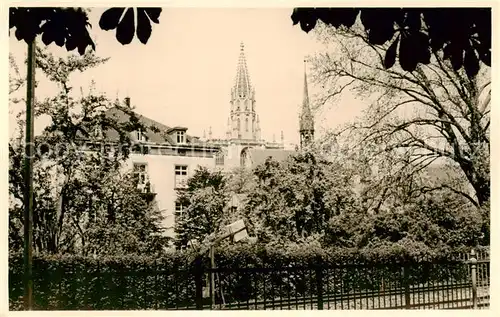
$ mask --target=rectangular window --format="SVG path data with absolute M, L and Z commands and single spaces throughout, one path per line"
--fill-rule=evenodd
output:
M 144 163 L 134 163 L 134 165 L 133 172 L 135 177 L 137 177 L 139 186 L 145 186 L 148 181 L 147 172 L 147 165 Z
M 175 216 L 177 217 L 181 215 L 185 210 L 185 205 L 184 207 L 181 203 L 177 202 L 175 204 Z
M 185 133 L 182 131 L 178 131 L 177 134 L 177 142 L 178 144 L 182 144 L 185 143 Z
M 187 187 L 187 183 L 188 175 L 187 166 L 183 165 L 176 165 L 175 168 L 175 188 L 185 188 Z
M 216 154 L 216 165 L 224 165 L 224 154 L 221 152 L 220 152 Z
M 145 135 L 141 129 L 140 128 L 137 132 L 136 130 L 136 139 L 140 142 L 146 142 L 147 140 L 147 139 Z

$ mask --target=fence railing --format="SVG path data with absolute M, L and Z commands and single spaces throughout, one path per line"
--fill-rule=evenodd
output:
M 205 269 L 204 274 L 196 275 L 204 280 L 198 283 L 197 309 L 313 309 L 463 309 L 489 307 L 489 260 L 486 253 L 475 254 L 473 259 L 468 255 L 463 255 L 454 260 L 439 262 L 431 262 L 395 263 L 374 265 L 364 264 L 323 265 L 319 264 L 306 267 L 285 267 L 223 268 Z M 216 275 L 214 286 L 206 275 Z M 204 285 L 209 291 L 203 291 Z
M 148 263 L 125 269 L 117 265 L 97 266 L 90 268 L 71 265 L 65 267 L 39 263 L 34 264 L 34 293 L 35 309 L 64 310 L 82 310 L 219 309 L 431 309 L 481 308 L 489 306 L 490 267 L 488 253 L 479 253 L 473 258 L 466 254 L 454 260 L 443 262 L 418 261 L 410 263 L 359 263 L 332 265 L 318 262 L 308 266 L 232 267 L 208 268 L 200 262 L 195 266 L 185 269 Z M 10 310 L 22 309 L 22 274 L 9 273 Z M 212 284 L 211 273 L 214 277 Z

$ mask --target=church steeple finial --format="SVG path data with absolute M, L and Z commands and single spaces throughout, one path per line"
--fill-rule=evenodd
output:
M 250 81 L 249 73 L 248 72 L 243 41 L 240 44 L 240 52 L 238 62 L 237 71 L 233 93 L 237 95 L 233 97 L 240 98 L 245 98 L 252 97 L 252 89 Z
M 301 147 L 307 146 L 312 140 L 314 136 L 314 119 L 310 109 L 309 100 L 307 79 L 306 62 L 307 62 L 304 58 L 304 87 L 303 94 L 302 111 L 300 117 L 300 139 Z

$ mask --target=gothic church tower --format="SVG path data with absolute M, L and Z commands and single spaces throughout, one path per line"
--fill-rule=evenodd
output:
M 247 67 L 243 42 L 240 45 L 240 51 L 235 82 L 231 90 L 230 113 L 228 120 L 228 129 L 226 133 L 227 140 L 261 141 L 259 119 L 255 109 L 255 92 L 251 84 Z

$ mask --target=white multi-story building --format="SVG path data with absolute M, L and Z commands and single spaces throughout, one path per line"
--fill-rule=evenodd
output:
M 198 167 L 205 167 L 211 170 L 215 170 L 215 155 L 219 150 L 219 148 L 200 141 L 195 137 L 188 135 L 186 127 L 169 127 L 146 117 L 136 114 L 141 124 L 148 129 L 144 131 L 135 131 L 130 134 L 132 144 L 140 149 L 131 151 L 128 159 L 123 166 L 137 174 L 140 189 L 154 194 L 156 205 L 165 217 L 163 225 L 166 229 L 167 236 L 174 236 L 175 215 L 183 212 L 183 206 L 176 204 L 177 189 L 186 187 L 187 179 L 192 176 Z M 105 115 L 110 117 L 119 122 L 125 122 L 129 121 L 129 115 L 120 108 L 116 107 L 107 111 Z M 105 142 L 119 142 L 119 135 L 115 130 L 106 131 Z M 130 107 L 130 98 L 125 98 L 126 107 Z

